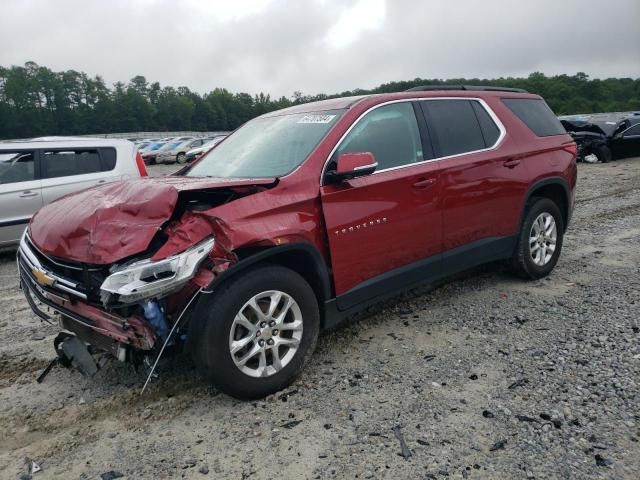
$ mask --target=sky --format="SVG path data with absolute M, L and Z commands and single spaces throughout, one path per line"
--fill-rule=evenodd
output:
M 103 77 L 110 84 L 140 75 L 164 85 L 183 86 L 202 94 L 221 86 L 233 92 L 268 93 L 273 97 L 292 96 L 295 90 L 304 94 L 335 93 L 358 88 L 371 88 L 390 81 L 418 78 L 491 78 L 526 75 L 537 70 L 547 74 L 586 72 L 591 78 L 640 77 L 640 0 L 631 0 L 271 0 L 0 0 L 0 65 L 7 67 L 33 61 L 56 71 L 72 69 Z

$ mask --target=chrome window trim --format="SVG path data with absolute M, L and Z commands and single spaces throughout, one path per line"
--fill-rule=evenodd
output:
M 458 100 L 477 101 L 488 114 L 498 128 L 500 133 L 498 138 L 492 146 L 477 150 L 446 156 L 427 159 L 422 161 L 375 171 L 370 175 L 374 175 L 386 172 L 425 164 L 429 162 L 449 159 L 494 150 L 498 148 L 506 135 L 506 128 L 495 113 L 483 99 L 478 97 L 415 97 L 388 101 L 372 106 L 360 115 L 344 133 L 333 148 L 327 158 L 321 171 L 320 184 L 322 186 L 326 184 L 324 181 L 327 167 L 331 159 L 343 141 L 350 132 L 362 119 L 367 114 L 376 109 L 387 105 L 404 102 L 427 101 L 450 100 Z
M 352 170 L 357 171 L 368 169 L 371 168 L 377 168 L 378 164 L 378 162 L 375 162 L 367 165 L 363 165 L 358 167 L 356 167 Z

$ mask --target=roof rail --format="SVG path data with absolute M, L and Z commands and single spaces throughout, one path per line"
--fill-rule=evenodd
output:
M 428 85 L 426 86 L 419 86 L 408 89 L 405 91 L 423 91 L 446 90 L 455 90 L 478 91 L 499 91 L 519 93 L 529 93 L 524 89 L 518 88 L 514 88 L 491 86 L 480 86 L 458 85 Z

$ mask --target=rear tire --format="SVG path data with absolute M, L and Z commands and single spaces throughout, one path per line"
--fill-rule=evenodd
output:
M 284 267 L 264 265 L 244 272 L 226 281 L 212 294 L 202 296 L 191 317 L 188 335 L 188 345 L 197 368 L 208 381 L 225 393 L 239 399 L 258 399 L 281 390 L 292 383 L 314 351 L 319 331 L 320 319 L 318 304 L 314 292 L 306 281 L 297 273 Z
M 537 279 L 547 276 L 554 268 L 559 258 L 562 249 L 564 230 L 564 223 L 562 215 L 557 205 L 548 198 L 533 197 L 530 201 L 519 235 L 516 249 L 512 262 L 516 273 L 524 278 Z

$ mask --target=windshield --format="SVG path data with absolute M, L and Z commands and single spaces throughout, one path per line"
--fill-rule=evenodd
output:
M 213 149 L 185 175 L 189 176 L 205 176 L 223 178 L 242 178 L 279 177 L 288 174 L 302 163 L 336 122 L 344 110 L 336 110 L 314 113 L 303 113 L 257 118 L 246 123 L 219 145 Z

